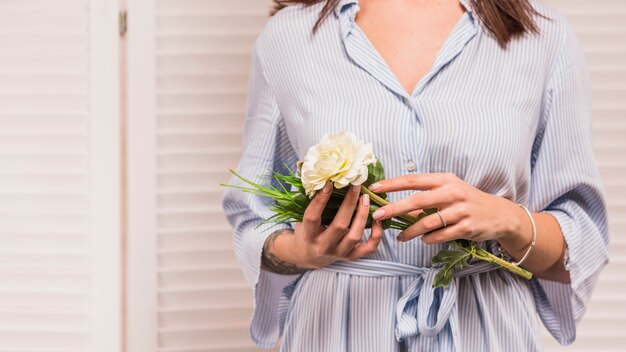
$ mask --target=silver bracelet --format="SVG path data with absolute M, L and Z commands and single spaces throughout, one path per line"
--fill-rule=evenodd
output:
M 522 264 L 526 259 L 534 247 L 536 243 L 536 228 L 534 220 L 531 214 L 525 206 L 521 204 L 516 204 L 518 205 L 524 209 L 530 219 L 532 224 L 532 228 L 533 238 L 531 243 L 528 249 L 522 258 L 517 262 L 512 262 L 512 264 L 518 266 Z

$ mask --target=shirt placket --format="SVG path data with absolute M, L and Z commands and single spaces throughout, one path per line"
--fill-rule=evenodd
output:
M 471 6 L 466 0 L 460 0 L 467 10 L 452 30 L 438 54 L 432 67 L 426 75 L 418 82 L 413 92 L 409 95 L 395 75 L 367 37 L 355 23 L 356 13 L 360 10 L 358 1 L 344 1 L 340 6 L 345 7 L 339 16 L 341 36 L 347 55 L 359 66 L 382 84 L 389 91 L 393 94 L 407 107 L 410 117 L 403 147 L 400 151 L 404 165 L 404 171 L 408 173 L 425 172 L 426 163 L 421 156 L 425 155 L 426 144 L 422 142 L 420 125 L 422 117 L 420 109 L 422 98 L 429 84 L 445 66 L 449 64 L 458 56 L 477 33 L 478 28 L 475 22 Z

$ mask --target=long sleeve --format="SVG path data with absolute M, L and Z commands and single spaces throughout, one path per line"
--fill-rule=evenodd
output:
M 567 248 L 566 264 L 571 278 L 571 284 L 563 284 L 542 279 L 531 279 L 531 285 L 538 313 L 546 327 L 558 342 L 564 345 L 572 343 L 576 336 L 576 326 L 585 313 L 601 270 L 608 262 L 608 248 L 609 242 L 607 209 L 604 189 L 593 151 L 591 134 L 592 122 L 588 72 L 582 51 L 575 33 L 568 23 L 562 49 L 558 55 L 547 83 L 544 108 L 533 147 L 531 162 L 532 170 L 528 208 L 533 211 L 546 211 L 556 218 L 562 230 Z
M 279 334 L 278 309 L 279 300 L 282 289 L 302 275 L 280 275 L 261 270 L 260 266 L 263 244 L 271 233 L 282 228 L 292 228 L 291 224 L 281 224 L 277 225 L 265 224 L 255 228 L 265 219 L 272 215 L 268 205 L 271 199 L 258 196 L 235 188 L 226 187 L 221 200 L 224 213 L 233 228 L 233 241 L 234 251 L 247 281 L 252 288 L 254 299 L 254 310 L 250 328 L 251 339 L 260 347 L 271 348 Z M 273 170 L 284 174 L 288 173 L 283 163 L 286 163 L 292 171 L 296 169 L 297 156 L 288 138 L 284 122 L 277 105 L 276 99 L 264 73 L 256 41 L 252 50 L 247 101 L 247 108 L 243 136 L 243 152 L 236 171 L 243 177 L 261 184 L 267 184 L 271 179 L 262 177 Z M 245 186 L 243 182 L 233 175 L 230 180 L 229 184 Z M 278 188 L 276 181 L 272 180 L 272 184 Z

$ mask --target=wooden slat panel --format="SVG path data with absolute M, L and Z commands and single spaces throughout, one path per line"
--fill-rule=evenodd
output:
M 228 178 L 228 168 L 234 167 L 240 155 L 250 50 L 255 38 L 267 19 L 269 1 L 247 0 L 233 2 L 184 0 L 157 0 L 156 5 L 156 40 L 155 44 L 156 76 L 156 151 L 158 252 L 157 257 L 158 287 L 158 347 L 160 351 L 256 351 L 249 338 L 247 325 L 251 314 L 252 297 L 232 252 L 232 230 L 223 215 L 219 200 L 222 190 L 218 183 Z
M 90 130 L 89 87 L 91 80 L 89 66 L 90 26 L 87 0 L 63 0 L 53 1 L 0 1 L 0 351 L 87 351 L 91 342 L 91 307 L 90 234 L 88 224 L 90 220 L 89 159 Z

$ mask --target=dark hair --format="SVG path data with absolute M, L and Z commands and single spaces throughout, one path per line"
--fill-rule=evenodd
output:
M 491 32 L 502 47 L 505 47 L 513 38 L 522 36 L 527 33 L 539 33 L 539 29 L 533 18 L 534 15 L 543 16 L 537 12 L 527 0 L 470 0 L 474 6 L 476 13 L 487 29 Z M 333 10 L 339 2 L 339 0 L 274 0 L 274 5 L 269 15 L 273 15 L 279 10 L 291 4 L 303 4 L 310 6 L 324 1 L 326 2 L 313 29 L 314 34 L 321 23 Z

